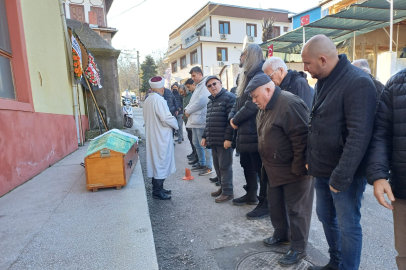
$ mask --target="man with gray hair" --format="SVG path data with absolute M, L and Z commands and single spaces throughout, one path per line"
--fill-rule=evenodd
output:
M 381 95 L 385 86 L 379 81 L 375 78 L 373 76 L 371 73 L 371 69 L 370 68 L 367 60 L 365 59 L 360 59 L 353 61 L 353 65 L 363 70 L 368 73 L 375 85 L 377 93 L 377 107 L 378 107 L 381 97 Z
M 277 57 L 271 57 L 264 62 L 263 69 L 264 73 L 268 75 L 274 83 L 282 89 L 300 97 L 306 104 L 310 111 L 312 104 L 314 94 L 314 90 L 310 87 L 306 78 L 307 77 L 306 73 L 288 69 L 285 63 L 281 58 Z

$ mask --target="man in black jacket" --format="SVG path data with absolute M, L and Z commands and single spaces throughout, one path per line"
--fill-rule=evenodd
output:
M 310 87 L 306 78 L 306 74 L 302 72 L 296 72 L 298 71 L 288 69 L 285 63 L 281 58 L 277 57 L 271 57 L 266 60 L 262 68 L 265 74 L 267 74 L 275 84 L 275 85 L 280 87 L 281 89 L 289 92 L 300 97 L 306 104 L 310 111 L 314 94 L 314 90 Z
M 171 87 L 172 92 L 175 98 L 175 99 L 177 106 L 177 111 L 176 118 L 178 122 L 179 129 L 175 135 L 179 137 L 178 138 L 177 142 L 180 144 L 182 143 L 183 139 L 183 99 L 181 95 L 180 95 L 178 91 L 179 87 L 178 83 L 176 81 Z
M 237 205 L 256 204 L 258 203 L 257 193 L 258 189 L 258 179 L 261 175 L 262 162 L 258 150 L 258 137 L 256 127 L 256 117 L 258 110 L 257 106 L 252 102 L 252 98 L 244 91 L 251 79 L 256 75 L 263 72 L 262 67 L 264 62 L 261 48 L 255 44 L 250 44 L 241 55 L 240 60 L 240 66 L 243 70 L 239 77 L 238 87 L 236 92 L 237 98 L 236 102 L 229 116 L 231 126 L 236 130 L 236 149 L 240 154 L 240 163 L 243 168 L 246 181 L 245 188 L 247 192 L 244 196 L 233 200 L 233 204 Z M 261 182 L 260 195 L 260 202 L 255 210 L 247 214 L 247 219 L 255 219 L 267 217 L 269 214 L 268 207 L 268 203 L 266 199 L 266 183 Z
M 361 201 L 366 184 L 364 158 L 372 133 L 376 103 L 376 92 L 375 87 L 368 74 L 351 64 L 347 59 L 346 55 L 338 55 L 334 43 L 324 35 L 317 35 L 309 40 L 304 46 L 302 52 L 302 58 L 304 65 L 304 70 L 309 72 L 313 78 L 318 79 L 315 95 L 309 121 L 309 128 L 307 150 L 308 173 L 316 178 L 315 184 L 317 200 L 316 211 L 319 219 L 322 223 L 327 241 L 329 245 L 330 260 L 328 265 L 322 267 L 316 266 L 309 267 L 309 269 L 326 270 L 334 269 L 345 270 L 355 270 L 359 269 L 362 245 L 362 229 L 360 223 L 361 215 L 360 211 Z
M 223 88 L 220 79 L 214 76 L 209 76 L 206 81 L 207 88 L 211 94 L 207 105 L 206 126 L 202 137 L 201 146 L 211 148 L 212 152 L 213 163 L 221 188 L 217 191 L 210 194 L 214 197 L 216 197 L 215 202 L 220 203 L 233 199 L 233 173 L 232 169 L 233 159 L 233 150 L 231 146 L 231 142 L 233 137 L 233 130 L 228 120 L 228 116 L 235 102 L 236 96 Z
M 164 98 L 167 102 L 168 107 L 172 115 L 175 116 L 178 114 L 178 109 L 177 111 L 178 106 L 175 98 L 171 90 L 166 88 L 164 90 L 164 94 L 163 96 Z
M 395 245 L 398 255 L 396 258 L 398 270 L 406 270 L 406 233 L 405 229 L 406 223 L 406 116 L 406 68 L 395 75 L 388 81 L 382 94 L 380 103 L 375 118 L 374 129 L 372 139 L 370 145 L 367 172 L 368 183 L 374 186 L 374 194 L 380 204 L 389 209 L 393 210 Z M 385 192 L 393 205 L 388 204 L 385 200 L 384 196 Z M 392 175 L 388 172 L 391 171 Z

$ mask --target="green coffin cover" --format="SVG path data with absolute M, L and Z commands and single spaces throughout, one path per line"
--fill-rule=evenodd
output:
M 108 149 L 125 154 L 126 154 L 137 141 L 137 139 L 118 133 L 114 132 L 109 133 L 98 137 L 91 141 L 87 150 L 87 156 L 88 156 L 103 149 Z

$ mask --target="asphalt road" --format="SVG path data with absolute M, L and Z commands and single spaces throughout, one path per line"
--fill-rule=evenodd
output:
M 172 189 L 172 200 L 167 202 L 151 199 L 151 181 L 145 175 L 145 145 L 141 142 L 140 149 L 140 154 L 148 196 L 149 207 L 159 265 L 160 269 L 211 269 L 234 269 L 239 261 L 248 254 L 260 251 L 271 250 L 262 245 L 262 239 L 271 236 L 273 231 L 269 218 L 251 222 L 244 217 L 255 206 L 235 206 L 230 202 L 219 204 L 215 203 L 210 193 L 218 188 L 208 180 L 209 176 L 202 177 L 192 172 L 195 179 L 191 181 L 182 180 L 185 168 L 189 168 L 186 156 L 191 150 L 185 131 L 185 142 L 175 145 L 175 156 L 177 171 L 165 181 L 165 188 Z M 367 270 L 397 270 L 395 260 L 396 252 L 394 248 L 393 231 L 393 220 L 391 211 L 383 208 L 375 200 L 371 186 L 367 186 L 362 207 L 362 221 L 364 239 L 361 265 L 360 269 Z M 314 206 L 313 211 L 307 260 L 317 265 L 328 263 L 328 249 L 321 223 L 317 219 Z M 244 195 L 243 185 L 245 181 L 238 157 L 234 157 L 233 167 L 234 173 L 234 192 L 235 198 Z M 134 129 L 138 129 L 143 140 L 149 140 L 145 136 L 143 126 L 142 108 L 134 108 Z M 284 252 L 284 248 L 274 251 Z

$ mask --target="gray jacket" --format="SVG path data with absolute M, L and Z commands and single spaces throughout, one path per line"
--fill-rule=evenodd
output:
M 206 77 L 204 77 L 201 82 L 197 84 L 189 103 L 186 107 L 185 110 L 187 114 L 190 114 L 186 127 L 189 128 L 200 128 L 204 129 L 206 125 L 207 104 L 209 100 L 210 93 L 206 86 Z

